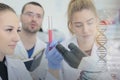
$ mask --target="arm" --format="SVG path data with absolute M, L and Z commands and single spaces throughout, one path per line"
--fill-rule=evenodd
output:
M 59 70 L 49 69 L 47 70 L 58 80 L 60 80 L 60 77 Z
M 55 46 L 57 46 L 55 45 L 59 43 L 58 42 L 54 42 L 54 40 L 52 43 L 48 45 L 46 51 L 45 50 L 46 57 L 48 61 L 48 73 L 54 77 L 55 78 L 57 78 L 54 80 L 60 80 L 61 76 L 60 78 L 60 74 L 61 66 L 62 66 L 61 63 L 63 59 L 63 58 L 59 52 L 57 50 Z M 52 49 L 49 48 L 52 47 Z M 49 80 L 50 80 L 50 79 L 49 78 Z M 52 78 L 52 80 L 53 80 L 53 79 Z

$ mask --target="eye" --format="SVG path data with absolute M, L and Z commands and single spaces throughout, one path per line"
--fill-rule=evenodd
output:
M 38 19 L 39 17 L 39 19 L 43 17 L 40 15 L 36 15 Z
M 88 25 L 91 25 L 95 22 L 92 20 L 87 22 Z
M 80 24 L 75 24 L 75 27 L 82 27 L 84 25 Z
M 31 12 L 25 12 L 27 13 L 22 13 L 25 15 L 29 17 L 32 17 L 33 15 L 33 13 Z
M 84 24 L 80 22 L 74 21 L 76 22 L 72 22 L 72 25 L 77 28 L 82 27 L 83 27 Z
M 17 31 L 18 33 L 22 31 L 20 30 L 19 28 Z
M 94 23 L 90 22 L 87 24 L 90 25 Z
M 27 13 L 28 16 L 33 16 L 33 13 Z
M 10 32 L 14 29 L 6 29 L 6 31 Z

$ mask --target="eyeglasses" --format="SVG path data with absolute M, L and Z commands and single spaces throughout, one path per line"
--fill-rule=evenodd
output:
M 40 14 L 38 14 L 31 12 L 27 12 L 22 14 L 24 15 L 31 18 L 33 17 L 37 17 L 35 18 L 40 19 L 44 17 Z

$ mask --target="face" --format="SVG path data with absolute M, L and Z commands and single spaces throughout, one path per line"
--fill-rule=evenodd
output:
M 13 54 L 14 50 L 15 47 L 17 42 L 18 42 L 19 38 L 18 32 L 20 28 L 19 25 L 19 21 L 15 13 L 14 13 L 10 11 L 3 11 L 5 12 L 0 12 L 0 54 L 3 55 L 9 54 Z
M 79 11 L 74 13 L 72 17 L 72 21 L 70 25 L 70 28 L 72 31 L 76 36 L 79 41 L 84 42 L 90 42 L 91 40 L 95 40 L 96 34 L 97 28 L 96 30 L 97 23 L 97 19 L 91 10 L 85 9 L 81 11 Z
M 22 15 L 21 16 L 21 21 L 23 29 L 24 30 L 30 33 L 37 33 L 35 32 L 39 31 L 39 29 L 40 29 L 42 24 L 43 18 L 44 13 L 42 8 L 38 6 L 30 4 L 28 4 L 25 8 L 25 9 Z

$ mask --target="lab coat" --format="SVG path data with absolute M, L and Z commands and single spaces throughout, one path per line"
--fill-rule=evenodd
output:
M 31 77 L 29 72 L 27 70 L 24 64 L 22 64 L 24 63 L 19 60 L 15 59 L 14 59 L 7 57 L 6 58 L 6 62 L 5 63 L 7 67 L 8 73 L 8 80 L 32 80 L 32 77 Z M 1 80 L 2 80 L 1 76 L 0 79 Z
M 32 72 L 30 72 L 32 77 L 33 77 L 34 80 L 45 80 L 45 79 L 47 72 L 47 60 L 45 56 L 45 54 L 43 54 L 41 62 L 39 66 Z M 28 56 L 28 54 L 22 42 L 20 41 L 19 41 L 16 47 L 15 52 L 15 56 L 14 54 L 13 58 L 18 58 L 22 60 L 23 61 L 25 61 L 29 59 Z M 33 58 L 33 57 L 37 55 L 39 51 L 45 49 L 46 45 L 46 44 L 37 37 L 37 41 L 35 45 L 34 51 L 31 57 Z
M 63 60 L 62 65 L 61 73 L 62 72 L 61 74 L 63 75 L 60 77 L 63 77 L 63 80 L 77 80 L 79 78 L 81 70 L 96 71 L 101 71 L 101 69 L 97 63 L 99 62 L 97 62 L 99 58 L 97 55 L 96 50 L 97 52 L 97 47 L 95 43 L 92 49 L 91 56 L 86 57 L 82 57 L 84 58 L 82 59 L 80 64 L 79 65 L 78 69 L 75 69 L 71 67 Z M 103 72 L 99 74 L 96 75 L 98 76 L 94 75 L 97 77 L 99 77 L 99 79 L 97 78 L 92 79 L 95 80 L 111 80 L 111 76 L 108 71 L 104 71 L 105 72 Z M 72 42 L 73 43 L 78 46 L 77 41 L 75 37 L 74 35 L 73 37 L 66 41 L 62 43 L 68 50 L 68 44 Z M 105 68 L 107 69 L 104 70 L 108 69 L 107 68 L 107 64 Z

